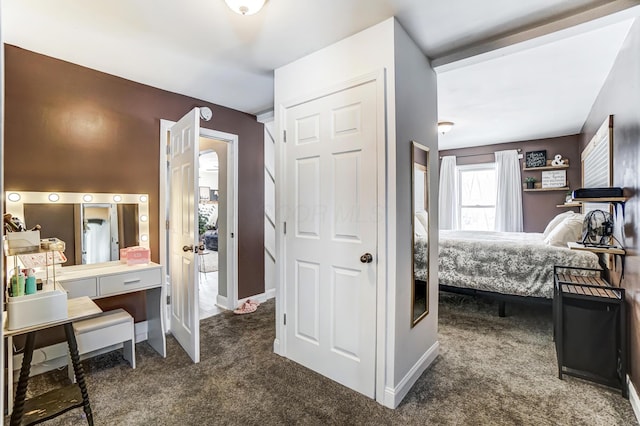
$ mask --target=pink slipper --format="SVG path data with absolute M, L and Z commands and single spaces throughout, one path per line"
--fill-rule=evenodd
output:
M 255 302 L 251 302 L 250 300 L 245 301 L 240 307 L 233 311 L 236 314 L 246 314 L 250 313 L 255 312 L 258 306 L 259 305 Z

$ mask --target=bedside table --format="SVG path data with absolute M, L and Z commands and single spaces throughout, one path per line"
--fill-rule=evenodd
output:
M 554 270 L 554 300 L 553 304 L 554 330 L 558 367 L 558 376 L 561 380 L 565 374 L 588 380 L 620 389 L 623 397 L 628 398 L 628 391 L 626 381 L 628 357 L 627 350 L 628 338 L 625 293 L 624 289 L 610 286 L 608 282 L 599 276 L 586 276 L 580 274 L 602 271 L 596 269 L 568 267 L 555 265 Z

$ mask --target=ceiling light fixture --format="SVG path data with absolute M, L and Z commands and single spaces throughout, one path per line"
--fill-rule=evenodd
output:
M 449 121 L 440 121 L 442 122 L 438 122 L 438 132 L 442 134 L 443 135 L 451 130 L 454 125 L 454 123 Z
M 266 0 L 224 0 L 228 7 L 235 12 L 242 15 L 252 15 L 260 11 L 266 2 Z

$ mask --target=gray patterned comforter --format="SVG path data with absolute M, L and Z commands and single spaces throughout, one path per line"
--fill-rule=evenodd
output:
M 440 231 L 439 240 L 439 283 L 444 285 L 468 288 L 514 295 L 553 298 L 553 265 L 598 268 L 598 257 L 594 253 L 549 246 L 544 243 L 542 233 L 516 233 L 473 231 Z

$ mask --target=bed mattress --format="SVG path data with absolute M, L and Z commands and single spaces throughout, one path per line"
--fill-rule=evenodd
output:
M 553 298 L 553 265 L 560 265 L 591 268 L 598 268 L 598 257 L 594 253 L 546 245 L 542 233 L 520 233 L 477 231 L 439 231 L 439 283 L 443 285 L 529 297 Z

